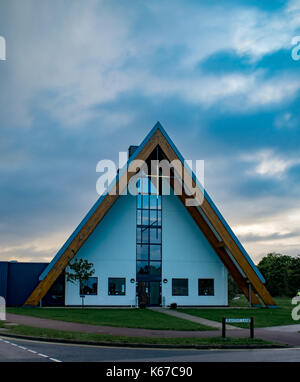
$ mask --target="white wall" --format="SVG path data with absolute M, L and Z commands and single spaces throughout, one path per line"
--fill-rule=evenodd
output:
M 175 302 L 179 305 L 227 305 L 227 272 L 222 263 L 177 196 L 164 196 L 162 208 L 162 281 L 165 277 L 169 283 L 162 283 L 162 294 L 166 299 L 166 305 Z M 94 277 L 98 277 L 98 296 L 85 296 L 85 305 L 135 305 L 136 297 L 136 283 L 130 283 L 131 278 L 136 279 L 136 203 L 135 196 L 120 196 L 99 225 L 77 253 L 75 257 L 86 259 L 94 264 L 95 272 Z M 126 296 L 108 296 L 108 277 L 126 277 Z M 172 278 L 189 278 L 189 296 L 172 296 Z M 198 296 L 198 278 L 213 278 L 215 282 L 215 296 Z M 81 300 L 79 294 L 79 286 L 66 282 L 65 305 L 81 305 Z
M 135 197 L 131 196 L 120 196 L 112 207 L 88 239 L 79 250 L 75 257 L 85 259 L 94 264 L 95 272 L 94 277 L 98 277 L 98 295 L 85 297 L 84 305 L 135 305 L 135 300 L 136 288 L 135 283 L 130 283 L 131 278 L 136 278 L 136 204 Z M 126 277 L 126 296 L 108 296 L 108 277 Z M 79 293 L 79 286 L 68 282 L 66 284 L 65 305 L 81 305 L 81 300 Z
M 178 197 L 174 196 L 163 196 L 162 211 L 162 279 L 167 279 L 168 283 L 162 283 L 162 296 L 164 296 L 167 305 L 175 301 L 178 305 L 227 305 L 227 271 L 223 264 Z M 172 296 L 172 278 L 188 278 L 189 296 Z M 215 296 L 198 296 L 198 278 L 214 278 Z

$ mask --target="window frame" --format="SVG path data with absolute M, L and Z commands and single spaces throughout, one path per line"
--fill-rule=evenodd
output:
M 125 296 L 126 294 L 126 278 L 124 277 L 108 277 L 108 296 Z M 111 279 L 116 280 L 116 279 L 119 280 L 124 280 L 124 293 L 116 294 L 111 294 L 110 291 L 110 280 L 113 280 Z
M 187 278 L 172 278 L 172 296 L 189 296 L 189 279 Z M 187 282 L 187 294 L 174 294 L 174 281 L 178 281 L 176 280 L 186 280 Z
M 198 296 L 205 296 L 203 297 L 210 296 L 215 296 L 215 279 L 213 278 L 198 278 Z M 212 293 L 206 294 L 200 294 L 200 281 L 212 281 L 212 289 Z M 210 290 L 211 286 L 208 287 Z
M 151 279 L 157 279 L 162 277 L 162 195 L 150 192 L 152 183 L 150 177 L 141 177 L 143 184 L 143 189 L 137 194 L 136 211 L 136 275 L 137 279 L 145 280 Z M 139 272 L 143 269 L 145 272 Z
M 94 296 L 98 295 L 98 285 L 99 285 L 98 281 L 98 277 L 94 276 L 90 276 L 92 277 L 89 277 L 89 279 L 96 279 L 97 281 L 96 289 L 96 293 L 92 293 L 88 294 L 86 293 L 82 293 L 82 286 L 80 283 L 79 288 L 79 295 L 82 296 Z M 83 280 L 83 282 L 85 281 L 89 281 L 87 280 Z

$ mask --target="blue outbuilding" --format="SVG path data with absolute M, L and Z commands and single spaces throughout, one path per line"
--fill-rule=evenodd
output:
M 0 296 L 5 298 L 7 306 L 23 306 L 28 296 L 36 287 L 39 281 L 39 277 L 48 265 L 48 263 L 20 262 L 16 262 L 14 261 L 10 262 L 0 261 Z M 42 306 L 59 306 L 64 304 L 64 278 L 60 277 L 45 296 L 42 301 Z

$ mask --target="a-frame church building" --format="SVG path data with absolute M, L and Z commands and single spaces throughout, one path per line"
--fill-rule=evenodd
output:
M 81 306 L 81 295 L 85 296 L 85 306 L 136 306 L 141 300 L 149 306 L 168 306 L 174 302 L 179 306 L 226 306 L 228 302 L 228 273 L 230 273 L 251 304 L 272 307 L 277 306 L 264 285 L 265 280 L 209 196 L 190 169 L 184 168 L 184 177 L 174 167 L 170 177 L 157 174 L 155 183 L 150 175 L 140 178 L 139 193 L 134 195 L 124 192 L 139 170 L 130 168 L 134 160 L 142 160 L 146 162 L 153 158 L 184 164 L 183 158 L 161 125 L 158 122 L 139 146 L 130 147 L 130 154 L 126 166 L 120 170 L 110 188 L 120 191 L 115 193 L 108 192 L 101 196 L 40 276 L 38 284 L 25 301 L 26 306 L 37 306 L 56 281 L 62 277 L 70 261 L 76 259 L 86 259 L 94 265 L 95 272 L 92 277 L 81 286 L 64 281 L 64 306 Z M 190 196 L 184 182 L 192 184 L 202 198 L 201 205 L 188 205 L 187 200 Z M 164 182 L 170 183 L 171 195 L 165 195 L 162 191 Z M 174 193 L 175 187 L 183 189 L 181 195 Z

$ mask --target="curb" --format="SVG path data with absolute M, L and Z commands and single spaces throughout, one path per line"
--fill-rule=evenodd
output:
M 288 348 L 292 347 L 287 345 L 273 344 L 268 344 L 230 345 L 223 344 L 217 345 L 187 345 L 165 344 L 153 344 L 131 343 L 124 343 L 100 341 L 81 341 L 65 339 L 54 338 L 38 337 L 30 336 L 18 335 L 3 333 L 0 330 L 0 337 L 4 337 L 18 339 L 46 342 L 54 343 L 67 344 L 97 346 L 115 347 L 134 348 L 145 348 L 176 349 L 197 349 L 201 350 L 210 349 L 265 349 Z

